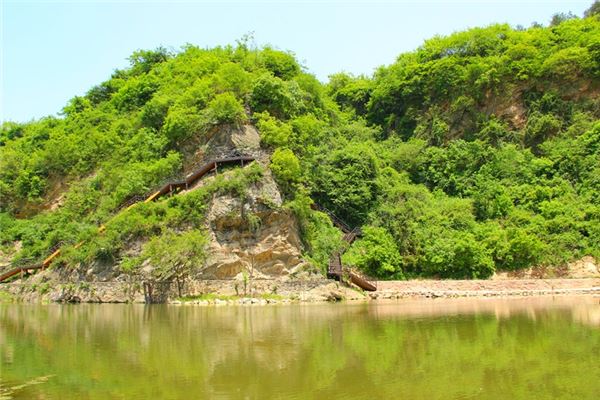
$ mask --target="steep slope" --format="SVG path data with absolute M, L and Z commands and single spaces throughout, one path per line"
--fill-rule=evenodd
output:
M 332 77 L 329 87 L 330 94 L 348 112 L 366 119 L 373 133 L 362 132 L 359 137 L 325 160 L 338 171 L 350 162 L 362 166 L 340 174 L 324 167 L 314 175 L 324 199 L 319 200 L 341 215 L 349 209 L 351 216 L 361 216 L 365 235 L 346 256 L 346 261 L 382 276 L 486 277 L 497 270 L 512 271 L 535 267 L 551 276 L 566 273 L 568 263 L 587 255 L 598 257 L 600 253 L 600 186 L 597 178 L 600 174 L 600 57 L 600 23 L 597 16 L 590 12 L 588 18 L 558 19 L 551 26 L 514 29 L 506 25 L 495 25 L 431 39 L 414 52 L 400 55 L 394 64 L 380 68 L 372 79 L 341 74 Z M 365 184 L 351 186 L 362 202 L 349 197 L 343 182 L 358 173 Z M 370 138 L 374 144 L 360 148 Z
M 30 124 L 3 124 L 0 188 L 3 251 L 13 260 L 30 259 L 36 260 L 46 256 L 50 248 L 61 245 L 60 255 L 53 263 L 55 278 L 63 282 L 131 280 L 154 282 L 194 278 L 209 279 L 229 279 L 249 275 L 254 278 L 274 278 L 313 272 L 320 266 L 307 263 L 303 255 L 311 247 L 308 242 L 303 243 L 294 211 L 284 206 L 284 198 L 269 169 L 272 148 L 261 146 L 261 138 L 251 120 L 253 109 L 285 119 L 313 112 L 326 113 L 319 91 L 321 85 L 311 76 L 304 73 L 290 54 L 268 49 L 252 50 L 240 46 L 205 51 L 189 46 L 176 56 L 161 50 L 134 53 L 130 70 L 116 71 L 110 80 L 94 88 L 84 97 L 74 98 L 64 110 L 64 118 L 47 118 Z M 233 155 L 251 156 L 256 161 L 245 168 L 219 171 L 214 176 L 201 179 L 172 198 L 127 207 L 167 183 L 179 181 L 200 166 L 212 160 Z M 337 234 L 330 222 L 324 217 L 318 217 L 327 234 Z M 336 113 L 335 106 L 329 105 L 331 115 Z M 19 252 L 10 249 L 16 242 Z

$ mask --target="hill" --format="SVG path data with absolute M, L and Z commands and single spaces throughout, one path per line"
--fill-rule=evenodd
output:
M 3 123 L 0 138 L 0 240 L 7 259 L 43 258 L 55 244 L 64 243 L 56 268 L 65 279 L 78 280 L 150 275 L 159 280 L 184 274 L 229 278 L 256 270 L 267 276 L 325 272 L 330 255 L 343 246 L 342 235 L 325 214 L 310 206 L 316 201 L 353 226 L 361 226 L 363 234 L 344 255 L 343 261 L 381 279 L 401 279 L 410 277 L 487 278 L 497 271 L 514 271 L 540 265 L 558 274 L 563 266 L 584 256 L 600 257 L 600 22 L 594 13 L 585 18 L 564 18 L 547 27 L 517 29 L 501 24 L 434 38 L 367 78 L 338 73 L 325 85 L 304 70 L 292 54 L 270 48 L 252 49 L 245 42 L 207 50 L 188 45 L 175 55 L 163 49 L 135 52 L 130 58 L 131 66 L 66 104 L 60 118 L 50 117 L 28 123 Z M 180 179 L 205 162 L 233 154 L 251 154 L 257 161 L 249 167 L 225 170 L 176 196 L 122 210 L 122 205 L 161 186 L 162 182 Z

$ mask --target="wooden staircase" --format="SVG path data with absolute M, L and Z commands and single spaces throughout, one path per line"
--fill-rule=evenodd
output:
M 344 234 L 343 239 L 344 243 L 342 247 L 331 255 L 328 266 L 327 275 L 328 279 L 334 279 L 341 282 L 346 275 L 350 282 L 366 291 L 377 291 L 376 280 L 371 280 L 348 267 L 344 267 L 341 258 L 345 252 L 356 239 L 363 234 L 359 227 L 352 228 L 346 223 L 332 212 L 326 208 L 314 202 L 312 208 L 325 213 L 329 216 L 335 226 L 339 228 Z
M 159 185 L 157 189 L 144 196 L 140 195 L 133 196 L 124 201 L 116 210 L 115 214 L 122 210 L 126 210 L 141 202 L 147 203 L 158 199 L 169 194 L 176 194 L 183 190 L 187 189 L 194 183 L 209 173 L 217 171 L 219 166 L 230 165 L 239 165 L 243 166 L 255 160 L 252 156 L 236 155 L 229 157 L 215 159 L 199 167 L 182 179 L 173 181 L 167 181 Z M 4 282 L 17 275 L 24 276 L 31 273 L 46 269 L 61 253 L 60 247 L 65 243 L 59 242 L 48 250 L 49 255 L 44 259 L 40 261 L 36 261 L 32 259 L 24 259 L 18 260 L 10 264 L 5 272 L 0 274 L 0 283 Z M 99 233 L 104 232 L 106 226 L 102 225 L 97 229 Z M 75 247 L 80 247 L 85 242 L 79 242 Z
M 231 157 L 219 158 L 202 165 L 184 178 L 177 180 L 169 180 L 157 186 L 157 188 L 146 195 L 136 195 L 127 199 L 116 209 L 115 214 L 133 207 L 137 204 L 142 202 L 147 203 L 158 199 L 166 195 L 176 194 L 187 189 L 197 181 L 209 173 L 217 171 L 219 166 L 228 165 L 239 165 L 243 166 L 255 160 L 253 157 L 236 155 Z M 341 281 L 346 277 L 355 285 L 367 291 L 377 291 L 376 280 L 371 280 L 348 267 L 344 267 L 341 260 L 343 254 L 362 233 L 359 227 L 353 228 L 326 208 L 314 203 L 312 208 L 327 214 L 335 226 L 342 230 L 344 243 L 343 247 L 332 254 L 329 261 L 327 273 L 327 278 Z M 61 253 L 60 247 L 65 243 L 59 242 L 48 251 L 49 255 L 44 259 L 37 262 L 32 259 L 23 259 L 13 262 L 6 271 L 0 274 L 0 283 L 4 282 L 17 275 L 24 276 L 48 268 L 51 264 Z M 104 232 L 106 228 L 104 224 L 97 229 L 99 233 Z M 82 246 L 85 242 L 79 242 L 76 247 Z

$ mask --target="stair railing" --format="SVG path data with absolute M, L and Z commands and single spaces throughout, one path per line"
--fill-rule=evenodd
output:
M 133 195 L 122 202 L 116 209 L 113 214 L 117 213 L 123 209 L 131 206 L 139 202 L 146 200 L 158 191 L 163 191 L 169 184 L 169 190 L 165 193 L 171 193 L 182 187 L 187 187 L 188 183 L 188 178 L 194 174 L 194 172 L 185 176 L 181 173 L 172 175 L 171 177 L 165 179 L 151 191 L 145 195 Z M 23 271 L 29 266 L 33 269 L 43 269 L 49 265 L 58 254 L 59 249 L 66 243 L 63 241 L 59 241 L 52 246 L 48 251 L 48 255 L 41 262 L 39 258 L 32 258 L 20 259 L 10 264 L 6 271 L 0 271 L 0 276 L 16 269 Z M 253 162 L 255 157 L 239 155 L 236 151 L 234 156 L 219 159 L 204 163 L 202 167 L 195 172 L 214 164 L 214 170 L 219 163 L 228 163 L 236 161 L 240 161 L 242 165 L 244 161 Z M 199 179 L 213 169 L 209 169 L 204 173 L 194 179 Z M 104 229 L 104 225 L 101 225 L 99 229 L 101 233 Z M 27 264 L 25 260 L 31 261 L 31 264 Z M 76 247 L 80 246 L 84 242 L 80 242 Z

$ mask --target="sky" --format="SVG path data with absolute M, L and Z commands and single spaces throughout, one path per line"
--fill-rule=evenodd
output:
M 494 23 L 529 26 L 535 21 L 546 25 L 554 13 L 571 11 L 580 17 L 593 1 L 563 0 L 479 0 L 445 1 L 439 0 L 413 1 L 391 0 L 356 1 L 350 0 L 243 1 L 87 0 L 0 0 L 0 121 L 27 121 L 49 115 L 57 115 L 72 96 L 85 94 L 90 88 L 108 79 L 114 70 L 128 66 L 127 58 L 133 51 L 161 46 L 176 50 L 188 43 L 203 47 L 232 44 L 252 32 L 256 46 L 269 45 L 294 52 L 301 63 L 324 82 L 330 74 L 342 71 L 370 75 L 377 67 L 392 63 L 400 53 L 414 50 L 430 37 Z

